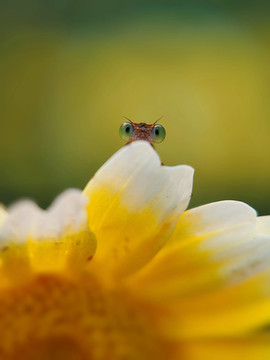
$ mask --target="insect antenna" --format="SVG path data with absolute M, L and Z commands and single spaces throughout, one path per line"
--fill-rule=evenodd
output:
M 165 116 L 163 114 L 161 117 L 156 120 L 153 124 L 155 124 Z
M 134 124 L 134 122 L 130 119 L 125 116 L 122 117 L 124 118 L 130 122 L 132 124 Z

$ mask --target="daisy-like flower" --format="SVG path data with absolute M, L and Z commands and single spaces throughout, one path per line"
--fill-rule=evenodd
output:
M 217 202 L 186 211 L 192 191 L 193 168 L 184 165 L 173 167 L 162 166 L 154 149 L 147 142 L 137 141 L 123 148 L 101 167 L 83 191 L 69 189 L 60 195 L 46 212 L 29 201 L 20 202 L 7 211 L 0 209 L 0 359 L 71 360 L 140 360 L 148 359 L 177 360 L 270 359 L 270 336 L 268 330 L 270 319 L 270 217 L 258 217 L 253 209 L 244 203 L 233 201 Z

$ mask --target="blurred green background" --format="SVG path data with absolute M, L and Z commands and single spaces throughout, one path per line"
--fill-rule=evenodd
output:
M 268 1 L 136 1 L 90 1 L 13 0 L 0 3 L 0 29 L 1 33 L 0 54 L 0 200 L 7 205 L 19 197 L 31 197 L 45 208 L 58 193 L 68 187 L 83 188 L 93 174 L 123 143 L 117 133 L 125 115 L 136 122 L 153 122 L 163 114 L 162 123 L 167 131 L 167 138 L 157 149 L 164 163 L 170 165 L 185 163 L 196 167 L 192 206 L 224 199 L 235 199 L 247 202 L 261 214 L 270 214 L 270 103 L 269 99 L 270 81 L 270 29 Z

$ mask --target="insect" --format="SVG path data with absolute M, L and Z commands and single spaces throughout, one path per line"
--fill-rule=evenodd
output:
M 165 128 L 161 125 L 155 123 L 159 120 L 152 124 L 140 123 L 135 123 L 127 118 L 128 122 L 124 122 L 121 126 L 119 130 L 120 137 L 124 140 L 127 141 L 126 145 L 134 141 L 143 140 L 149 142 L 153 146 L 154 143 L 161 143 L 165 139 L 166 135 Z

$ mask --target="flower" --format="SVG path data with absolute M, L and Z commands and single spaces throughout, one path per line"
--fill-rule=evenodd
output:
M 268 359 L 270 355 L 270 335 L 267 329 L 270 322 L 270 216 L 258 217 L 253 209 L 244 203 L 233 201 L 221 201 L 185 211 L 191 197 L 193 169 L 185 165 L 173 167 L 163 166 L 154 150 L 148 143 L 139 141 L 124 147 L 102 166 L 83 191 L 71 189 L 61 194 L 46 212 L 29 201 L 17 203 L 7 211 L 0 207 L 0 359 L 63 359 L 67 360 L 178 359 L 184 360 L 233 359 Z

